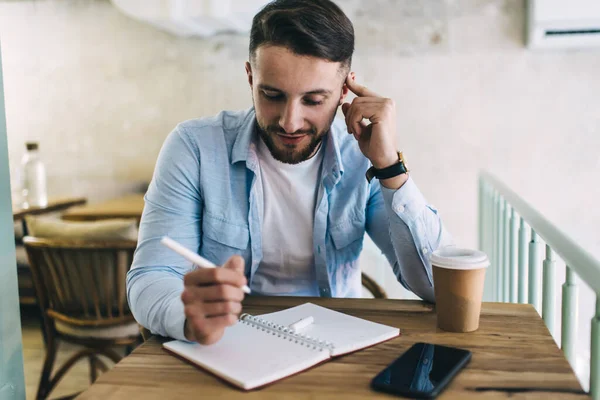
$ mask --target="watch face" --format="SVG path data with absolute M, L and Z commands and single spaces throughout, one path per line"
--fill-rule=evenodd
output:
M 404 156 L 402 152 L 398 152 L 399 161 L 401 161 L 404 165 L 404 166 L 408 172 L 408 167 Z

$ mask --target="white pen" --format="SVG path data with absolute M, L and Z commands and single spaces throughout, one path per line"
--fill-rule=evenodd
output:
M 314 322 L 314 318 L 312 316 L 308 316 L 308 317 L 303 318 L 287 326 L 295 332 L 297 332 L 305 328 L 310 325 Z
M 201 256 L 190 250 L 186 248 L 177 242 L 165 236 L 161 240 L 161 244 L 162 244 L 179 254 L 185 258 L 189 261 L 202 268 L 215 268 L 216 265 Z M 246 284 L 241 288 L 245 293 L 250 294 L 251 292 L 250 288 Z

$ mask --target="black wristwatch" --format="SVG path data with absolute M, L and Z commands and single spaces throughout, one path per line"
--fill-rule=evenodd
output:
M 374 177 L 380 180 L 394 177 L 408 172 L 402 152 L 398 152 L 398 162 L 388 167 L 381 169 L 376 169 L 373 165 L 368 169 L 366 173 L 366 178 L 369 183 Z

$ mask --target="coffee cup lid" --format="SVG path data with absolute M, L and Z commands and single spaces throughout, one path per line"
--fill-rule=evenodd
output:
M 441 268 L 467 270 L 487 268 L 490 263 L 487 256 L 484 252 L 476 250 L 456 247 L 452 246 L 446 246 L 448 247 L 443 247 L 433 252 L 430 259 L 431 264 Z

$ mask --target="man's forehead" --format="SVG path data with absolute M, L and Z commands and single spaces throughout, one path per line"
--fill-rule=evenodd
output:
M 300 56 L 283 47 L 277 46 L 262 46 L 257 49 L 253 65 L 253 74 L 257 79 L 256 83 L 275 88 L 282 91 L 303 93 L 327 91 L 331 92 L 340 88 L 344 80 L 341 71 L 341 63 L 308 56 Z

